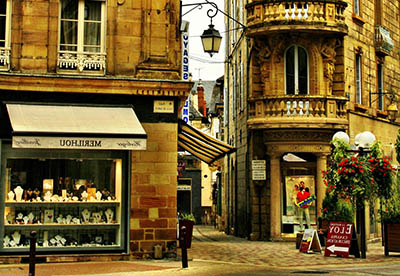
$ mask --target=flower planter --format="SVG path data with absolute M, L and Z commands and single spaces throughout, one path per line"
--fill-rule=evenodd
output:
M 400 252 L 400 223 L 385 223 L 384 226 L 384 239 L 385 243 L 384 248 L 385 256 L 389 256 L 389 252 Z
M 183 243 L 182 245 L 183 239 L 182 241 L 183 236 L 182 231 L 182 227 L 185 226 L 186 228 L 185 241 L 186 239 L 186 248 L 191 248 L 191 246 L 193 231 L 194 221 L 188 220 L 179 220 L 179 247 L 182 248 Z

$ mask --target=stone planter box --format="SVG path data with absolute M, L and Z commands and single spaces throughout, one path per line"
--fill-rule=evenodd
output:
M 384 223 L 384 248 L 385 256 L 389 256 L 389 252 L 400 252 L 400 224 L 398 223 L 392 224 L 388 223 Z

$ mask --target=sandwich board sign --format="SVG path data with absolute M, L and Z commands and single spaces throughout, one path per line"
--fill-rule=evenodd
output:
M 311 251 L 316 252 L 321 252 L 321 246 L 319 238 L 317 233 L 315 229 L 305 229 L 301 242 L 299 251 L 303 253 L 310 253 Z
M 356 240 L 354 229 L 354 223 L 336 222 L 330 222 L 328 230 L 328 234 L 326 242 L 326 246 L 324 256 L 328 257 L 332 254 L 346 258 L 348 258 L 350 253 L 355 255 L 357 257 L 359 254 L 358 244 Z

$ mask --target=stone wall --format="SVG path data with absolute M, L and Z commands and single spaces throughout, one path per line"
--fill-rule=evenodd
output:
M 176 202 L 177 188 L 177 124 L 165 123 L 152 124 L 148 123 L 142 125 L 148 135 L 146 151 L 132 151 L 131 206 L 130 215 L 130 235 L 129 242 L 132 255 L 143 257 L 153 252 L 153 246 L 160 244 L 165 252 L 176 252 L 177 200 Z

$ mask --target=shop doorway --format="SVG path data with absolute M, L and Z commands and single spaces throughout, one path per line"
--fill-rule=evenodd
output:
M 287 235 L 301 233 L 304 229 L 308 228 L 306 219 L 309 213 L 309 225 L 311 228 L 315 228 L 317 224 L 316 201 L 313 201 L 311 204 L 305 205 L 303 209 L 295 204 L 299 202 L 299 191 L 304 189 L 302 197 L 306 192 L 311 196 L 316 195 L 316 156 L 310 153 L 285 153 L 281 159 L 281 176 L 282 182 L 281 199 L 282 221 L 282 234 Z

